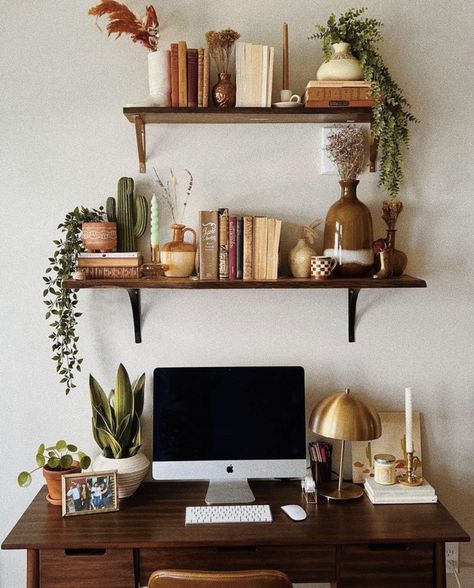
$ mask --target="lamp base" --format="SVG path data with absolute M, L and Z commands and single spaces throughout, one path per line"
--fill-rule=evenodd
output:
M 338 486 L 338 481 L 334 481 L 323 484 L 317 488 L 317 493 L 329 500 L 350 500 L 360 498 L 364 493 L 364 489 L 357 485 L 343 481 L 340 492 Z

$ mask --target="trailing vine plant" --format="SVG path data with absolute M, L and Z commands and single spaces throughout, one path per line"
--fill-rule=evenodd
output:
M 349 9 L 337 18 L 335 14 L 331 14 L 325 26 L 320 24 L 315 25 L 317 32 L 309 38 L 321 40 L 326 62 L 332 57 L 332 43 L 345 42 L 350 44 L 352 53 L 361 63 L 365 80 L 370 83 L 375 103 L 373 110 L 374 121 L 373 130 L 374 136 L 379 145 L 380 157 L 380 168 L 379 185 L 383 188 L 394 198 L 398 196 L 403 178 L 402 164 L 403 160 L 403 149 L 409 144 L 409 123 L 418 121 L 409 111 L 410 106 L 403 94 L 402 90 L 392 78 L 376 46 L 383 38 L 380 31 L 383 22 L 370 18 L 361 18 L 368 8 Z
M 77 319 L 83 314 L 76 311 L 78 299 L 76 290 L 62 288 L 62 281 L 70 278 L 75 270 L 77 257 L 80 252 L 84 251 L 81 235 L 81 227 L 83 222 L 97 222 L 103 220 L 103 206 L 98 209 L 89 209 L 82 207 L 77 207 L 71 212 L 67 213 L 63 222 L 57 227 L 63 233 L 63 237 L 53 241 L 56 248 L 52 257 L 49 258 L 49 265 L 45 271 L 43 296 L 47 311 L 45 316 L 46 320 L 54 319 L 49 325 L 53 329 L 49 337 L 52 341 L 53 360 L 56 364 L 56 370 L 60 378 L 60 383 L 65 385 L 66 396 L 75 387 L 74 380 L 75 372 L 81 372 L 82 358 L 77 358 L 78 350 L 77 343 L 79 338 L 76 333 Z

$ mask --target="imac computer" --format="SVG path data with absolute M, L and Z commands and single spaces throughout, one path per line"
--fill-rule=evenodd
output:
M 254 502 L 255 498 L 247 482 L 247 478 L 304 478 L 306 471 L 306 432 L 304 371 L 302 367 L 188 367 L 184 368 L 158 368 L 154 370 L 153 429 L 153 478 L 157 480 L 211 480 L 205 502 L 209 504 Z

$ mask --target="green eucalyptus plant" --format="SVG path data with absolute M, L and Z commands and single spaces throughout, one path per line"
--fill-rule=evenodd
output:
M 83 452 L 78 450 L 77 446 L 72 444 L 68 444 L 63 440 L 58 440 L 54 446 L 46 447 L 43 443 L 37 448 L 36 459 L 37 467 L 29 472 L 24 471 L 19 474 L 17 480 L 19 486 L 24 487 L 29 486 L 32 480 L 31 474 L 35 471 L 42 468 L 47 468 L 54 471 L 65 471 L 73 467 L 73 455 L 75 454 L 82 469 L 88 469 L 92 459 Z
M 332 57 L 332 43 L 345 42 L 350 44 L 352 53 L 361 63 L 365 80 L 370 83 L 375 103 L 373 110 L 374 122 L 373 129 L 374 137 L 378 141 L 380 153 L 380 170 L 379 185 L 383 188 L 394 198 L 398 196 L 403 175 L 402 169 L 403 149 L 409 145 L 409 132 L 408 127 L 410 122 L 417 122 L 415 117 L 409 112 L 410 106 L 403 94 L 402 90 L 392 78 L 376 46 L 383 38 L 381 32 L 382 22 L 372 18 L 361 18 L 368 8 L 349 9 L 337 18 L 334 13 L 330 15 L 326 25 L 316 24 L 316 33 L 309 38 L 321 40 L 324 54 L 327 61 Z
M 56 364 L 56 370 L 60 377 L 60 383 L 65 385 L 66 395 L 76 386 L 73 381 L 75 373 L 81 371 L 82 358 L 77 358 L 78 350 L 77 346 L 78 338 L 76 331 L 77 320 L 81 315 L 76 309 L 78 300 L 77 290 L 63 289 L 62 284 L 63 280 L 70 279 L 76 267 L 77 255 L 84 250 L 81 235 L 82 222 L 99 222 L 103 220 L 104 214 L 102 207 L 97 210 L 77 207 L 72 211 L 67 213 L 64 220 L 58 227 L 65 236 L 53 242 L 56 248 L 43 277 L 45 283 L 43 293 L 44 302 L 47 308 L 46 320 L 54 319 L 49 325 L 53 329 L 49 337 L 52 341 L 53 360 Z
M 118 369 L 114 388 L 110 393 L 108 397 L 98 382 L 90 374 L 90 398 L 92 409 L 92 426 L 94 438 L 96 442 L 102 450 L 105 457 L 118 459 L 131 457 L 137 454 L 141 446 L 142 440 L 140 418 L 143 410 L 144 398 L 145 374 L 141 375 L 132 385 L 126 369 L 121 363 Z

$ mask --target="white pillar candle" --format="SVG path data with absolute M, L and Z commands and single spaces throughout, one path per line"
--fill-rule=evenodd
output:
M 171 102 L 170 83 L 169 71 L 170 65 L 170 50 L 159 50 L 153 51 L 148 54 L 148 66 L 149 88 L 150 95 L 153 100 L 153 105 L 161 107 L 169 107 Z
M 413 421 L 412 398 L 412 390 L 408 386 L 405 390 L 405 405 L 406 427 L 406 452 L 408 453 L 413 452 Z
M 154 193 L 151 202 L 150 230 L 151 248 L 159 246 L 158 223 L 158 202 L 157 198 Z

